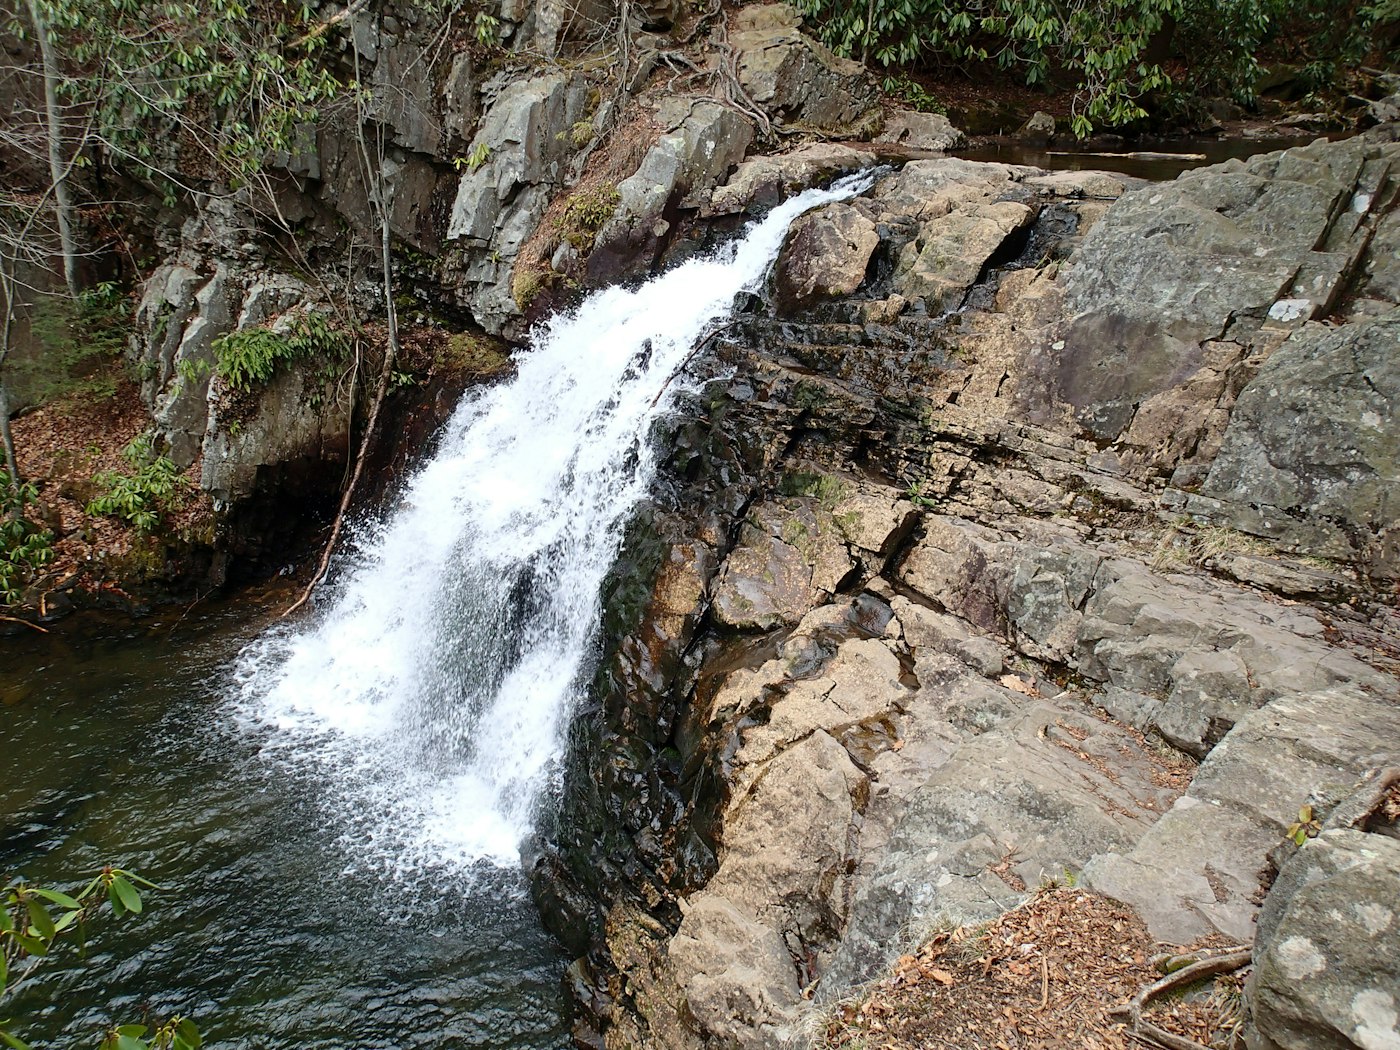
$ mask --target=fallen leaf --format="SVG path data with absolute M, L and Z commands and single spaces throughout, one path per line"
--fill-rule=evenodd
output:
M 1011 674 L 1005 674 L 999 680 L 1000 684 L 1006 688 L 1031 697 L 1039 697 L 1039 692 L 1033 682 L 1029 682 L 1019 676 Z

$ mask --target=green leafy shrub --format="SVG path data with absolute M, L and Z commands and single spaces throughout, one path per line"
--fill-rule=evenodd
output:
M 108 866 L 84 886 L 69 893 L 12 879 L 0 892 L 0 1002 L 32 979 L 67 939 L 76 939 L 81 954 L 87 925 L 106 907 L 115 918 L 141 913 L 144 905 L 138 885 L 155 890 L 155 885 L 133 872 Z M 116 1026 L 105 1034 L 101 1050 L 199 1050 L 203 1040 L 191 1019 L 175 1016 L 154 1027 L 138 1024 Z M 9 1021 L 0 1024 L 0 1043 L 14 1050 L 30 1050 L 27 1043 L 8 1030 Z
M 168 457 L 155 454 L 151 435 L 143 434 L 134 439 L 123 451 L 123 457 L 132 468 L 132 472 L 106 471 L 95 474 L 92 481 L 107 491 L 87 504 L 86 510 L 89 515 L 116 517 L 143 533 L 151 532 L 159 525 L 163 512 L 170 507 L 184 480 L 180 471 Z
M 101 399 L 110 397 L 116 392 L 117 366 L 126 348 L 130 325 L 129 304 L 119 285 L 105 281 L 74 299 L 53 295 L 37 296 L 29 315 L 30 330 L 37 352 L 14 356 L 6 368 L 12 368 L 16 385 L 32 403 L 42 404 L 66 397 Z
M 16 605 L 22 600 L 24 589 L 40 568 L 53 559 L 52 533 L 35 525 L 24 516 L 25 507 L 37 500 L 37 490 L 33 483 L 16 484 L 8 474 L 0 475 L 0 605 Z
M 1171 83 L 1159 65 L 1146 61 L 1148 43 L 1170 19 L 1179 16 L 1185 0 L 982 0 L 877 0 L 870 4 L 846 4 L 828 0 L 799 0 L 800 11 L 814 20 L 825 43 L 840 54 L 888 67 L 905 66 L 925 57 L 955 63 L 995 60 L 1001 67 L 1020 69 L 1029 85 L 1045 84 L 1055 68 L 1069 71 L 1080 81 L 1072 121 L 1076 134 L 1087 135 L 1095 124 L 1123 124 L 1145 115 L 1138 99 Z
M 282 333 L 266 327 L 249 328 L 220 337 L 213 342 L 217 373 L 236 391 L 247 392 L 270 381 L 281 364 L 317 357 L 339 359 L 349 351 L 349 342 L 345 334 L 332 328 L 324 315 L 317 313 L 300 314 Z

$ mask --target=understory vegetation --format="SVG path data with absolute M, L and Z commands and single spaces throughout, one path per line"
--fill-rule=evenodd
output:
M 320 357 L 339 361 L 349 350 L 349 340 L 343 333 L 333 329 L 324 315 L 312 312 L 300 314 L 282 330 L 264 327 L 247 328 L 218 338 L 213 344 L 218 374 L 235 390 L 245 392 L 270 381 L 282 365 Z
M 9 881 L 0 892 L 0 1006 L 19 989 L 35 979 L 47 961 L 56 956 L 68 942 L 75 941 L 78 955 L 85 955 L 86 934 L 91 923 L 106 911 L 113 919 L 142 913 L 144 905 L 139 886 L 154 890 L 156 886 L 136 873 L 109 866 L 71 893 L 18 880 Z M 114 1025 L 104 1036 L 100 1050 L 198 1050 L 203 1043 L 197 1027 L 191 1019 L 177 1016 L 151 1023 Z M 10 1021 L 0 1021 L 0 1044 L 15 1050 L 30 1050 L 29 1045 L 12 1029 Z
M 1336 85 L 1338 78 L 1370 56 L 1388 62 L 1400 16 L 1400 0 L 1023 0 L 871 0 L 853 5 L 827 0 L 798 0 L 799 9 L 812 20 L 826 43 L 840 54 L 889 70 L 916 68 L 967 68 L 988 62 L 1020 74 L 1028 85 L 1048 86 L 1058 74 L 1073 83 L 1072 127 L 1081 138 L 1097 127 L 1129 124 L 1148 115 L 1147 102 L 1160 111 L 1185 110 L 1202 98 L 1219 95 L 1250 103 L 1261 71 L 1259 56 L 1266 48 L 1301 69 L 1301 81 L 1317 90 Z
M 87 514 L 116 517 L 142 533 L 148 533 L 158 528 L 164 512 L 172 507 L 183 485 L 183 478 L 179 470 L 167 456 L 156 454 L 151 436 L 143 433 L 126 446 L 122 455 L 130 467 L 129 471 L 104 471 L 93 476 L 93 483 L 106 490 L 87 505 Z
M 37 499 L 37 489 L 32 482 L 17 483 L 6 473 L 0 475 L 0 606 L 16 605 L 22 600 L 25 588 L 39 570 L 53 558 L 52 533 L 34 524 L 26 515 L 27 508 Z

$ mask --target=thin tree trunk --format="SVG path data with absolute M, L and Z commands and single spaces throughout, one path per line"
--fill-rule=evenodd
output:
M 17 465 L 13 439 L 9 421 L 9 414 L 8 395 L 3 376 L 0 376 L 0 439 L 3 443 L 4 455 L 6 469 L 13 484 L 18 487 L 20 480 Z
M 20 482 L 13 439 L 9 419 L 8 393 L 3 374 L 3 366 L 10 350 L 14 317 L 14 281 L 6 266 L 0 263 L 0 293 L 3 297 L 4 316 L 3 325 L 0 329 L 0 442 L 3 446 L 5 465 L 12 482 L 17 488 Z
M 29 0 L 28 7 L 41 57 L 43 68 L 48 154 L 65 280 L 69 293 L 76 298 L 80 289 L 77 270 L 77 252 L 73 234 L 73 203 L 62 153 L 64 127 L 58 97 L 59 72 L 57 62 L 39 0 Z

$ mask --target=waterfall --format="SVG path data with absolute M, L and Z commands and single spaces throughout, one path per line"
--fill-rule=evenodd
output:
M 258 728 L 270 758 L 311 779 L 357 867 L 398 873 L 482 861 L 513 865 L 541 800 L 558 776 L 567 719 L 594 666 L 602 583 L 614 561 L 630 514 L 649 489 L 656 458 L 649 431 L 668 406 L 673 377 L 702 338 L 730 314 L 737 294 L 759 287 L 795 217 L 814 207 L 863 192 L 871 177 L 854 176 L 790 199 L 714 256 L 693 259 L 635 289 L 607 288 L 538 328 L 513 380 L 469 393 L 447 424 L 434 454 L 408 481 L 395 509 L 360 529 L 346 566 L 312 622 L 270 632 L 243 651 L 236 670 L 240 709 Z

